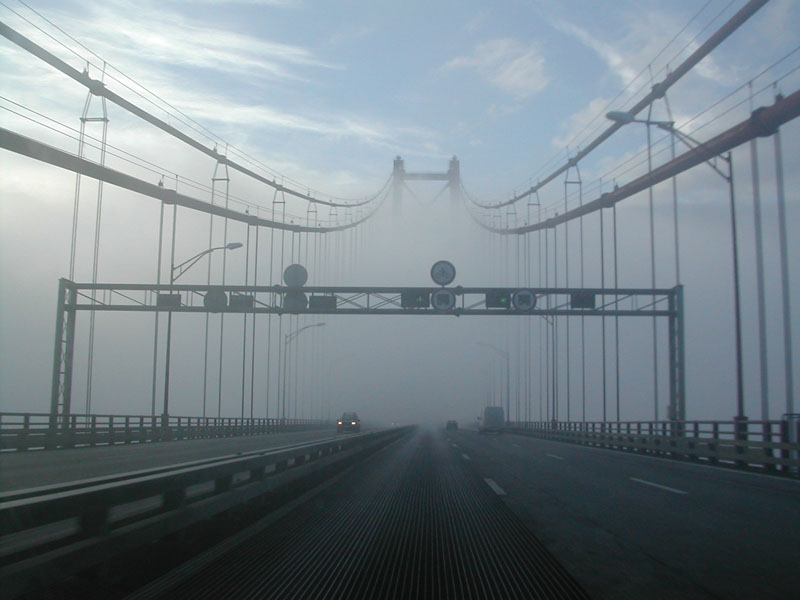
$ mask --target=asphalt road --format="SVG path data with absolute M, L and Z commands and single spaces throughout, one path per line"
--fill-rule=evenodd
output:
M 134 593 L 132 598 L 211 599 L 269 598 L 274 599 L 425 599 L 526 600 L 587 599 L 584 591 L 532 535 L 483 480 L 475 476 L 458 455 L 453 455 L 440 432 L 427 430 L 408 435 L 353 467 L 278 519 L 272 515 Z
M 611 599 L 774 598 L 796 597 L 800 588 L 800 481 L 748 473 L 513 435 L 485 436 L 473 431 L 462 430 L 446 434 L 451 451 L 482 477 L 493 480 L 503 500 L 594 597 Z
M 46 451 L 12 452 L 0 454 L 0 492 L 59 483 L 209 458 L 331 437 L 336 435 L 335 429 L 332 429 L 253 436 L 247 436 L 94 447 Z

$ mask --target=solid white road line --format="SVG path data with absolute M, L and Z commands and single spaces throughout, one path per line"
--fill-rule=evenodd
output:
M 662 485 L 637 478 L 631 477 L 630 479 L 637 482 L 650 486 L 674 493 L 684 495 L 688 494 L 688 492 L 681 490 Z
M 466 460 L 470 460 L 470 458 L 467 454 L 463 453 L 462 452 L 462 457 Z
M 549 453 L 545 455 L 554 459 L 560 460 L 564 460 L 564 458 L 553 454 L 549 454 Z
M 512 447 L 513 446 L 517 448 L 521 448 L 521 446 L 515 443 L 512 443 Z
M 493 480 L 489 478 L 484 478 L 484 480 L 491 489 L 499 496 L 505 496 L 506 492 Z

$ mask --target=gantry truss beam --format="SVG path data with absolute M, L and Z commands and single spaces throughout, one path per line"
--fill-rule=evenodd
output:
M 519 288 L 489 287 L 473 287 L 313 286 L 294 288 L 284 286 L 113 284 L 72 283 L 64 280 L 67 287 L 75 292 L 75 303 L 68 309 L 78 311 L 111 311 L 196 313 L 219 312 L 278 314 L 366 314 L 480 316 L 617 316 L 672 317 L 678 316 L 675 308 L 670 308 L 670 299 L 676 295 L 677 288 L 652 289 L 646 288 L 525 288 L 537 296 L 536 308 L 529 310 L 517 310 L 510 303 L 507 308 L 486 307 L 487 294 L 493 294 L 499 298 L 510 298 Z M 458 301 L 451 310 L 440 310 L 432 306 L 409 308 L 403 307 L 402 298 L 404 294 L 429 298 L 433 293 L 444 290 L 452 292 Z M 306 300 L 318 297 L 334 297 L 336 308 L 300 308 L 283 306 L 287 295 L 304 293 Z M 222 310 L 207 307 L 204 303 L 207 293 L 224 293 L 229 305 Z M 575 308 L 570 301 L 575 294 L 594 299 L 595 308 Z M 96 301 L 92 301 L 90 291 L 96 291 Z
M 483 287 L 319 286 L 297 287 L 278 286 L 131 284 L 87 284 L 61 279 L 59 287 L 51 405 L 51 415 L 69 415 L 76 316 L 81 311 L 139 312 L 275 314 L 378 315 L 431 316 L 435 315 L 544 317 L 550 325 L 555 317 L 662 317 L 668 320 L 668 345 L 670 392 L 670 418 L 682 420 L 685 416 L 683 287 L 650 289 L 642 288 L 525 288 Z M 516 309 L 520 295 L 527 296 L 529 310 Z M 438 301 L 443 297 L 450 302 L 444 304 Z

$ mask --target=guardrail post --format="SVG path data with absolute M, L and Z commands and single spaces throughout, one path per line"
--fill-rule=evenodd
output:
M 740 443 L 748 441 L 748 419 L 746 416 L 738 417 L 738 416 L 734 419 L 735 431 L 735 439 L 736 443 L 735 450 L 735 454 L 745 454 L 748 446 Z M 737 460 L 736 463 L 737 467 L 744 468 L 747 466 L 747 462 L 743 460 Z
M 97 440 L 97 426 L 96 415 L 91 415 L 91 422 L 89 436 L 89 445 L 93 447 L 96 446 Z
M 772 443 L 772 423 L 768 421 L 762 422 L 762 440 L 765 445 L 763 449 L 766 458 L 771 459 L 775 458 Z M 771 472 L 775 470 L 776 465 L 772 460 L 768 460 L 764 465 L 766 470 Z
M 23 420 L 23 427 L 17 435 L 17 451 L 28 451 L 28 438 L 30 431 L 30 414 L 25 414 Z
M 709 458 L 710 462 L 713 464 L 718 464 L 718 458 L 716 454 L 718 452 L 719 434 L 719 423 L 715 421 L 712 425 L 712 435 L 713 441 L 708 445 L 709 451 L 713 453 L 714 455 Z
M 697 445 L 697 441 L 700 435 L 699 426 L 699 422 L 694 422 L 693 427 L 693 439 L 688 442 L 688 447 L 690 451 L 689 455 L 690 460 L 694 461 L 698 461 L 698 455 L 694 452 L 690 452 L 695 449 Z

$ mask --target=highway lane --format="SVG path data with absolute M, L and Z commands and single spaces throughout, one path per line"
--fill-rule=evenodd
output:
M 483 436 L 471 431 L 447 432 L 452 452 L 483 477 L 492 479 L 505 495 L 501 497 L 555 555 L 597 598 L 794 598 L 800 583 L 800 482 L 792 480 L 513 435 Z
M 263 435 L 174 441 L 140 444 L 105 446 L 46 451 L 14 452 L 0 454 L 0 491 L 6 491 L 72 481 L 202 459 L 322 439 L 336 435 L 335 428 L 320 430 Z
M 135 592 L 128 600 L 143 598 L 193 599 L 290 598 L 404 599 L 408 598 L 511 599 L 586 599 L 584 592 L 485 483 L 464 466 L 462 457 L 450 453 L 439 432 L 422 430 L 390 445 L 313 493 L 311 497 L 278 516 L 268 515 L 265 519 Z

